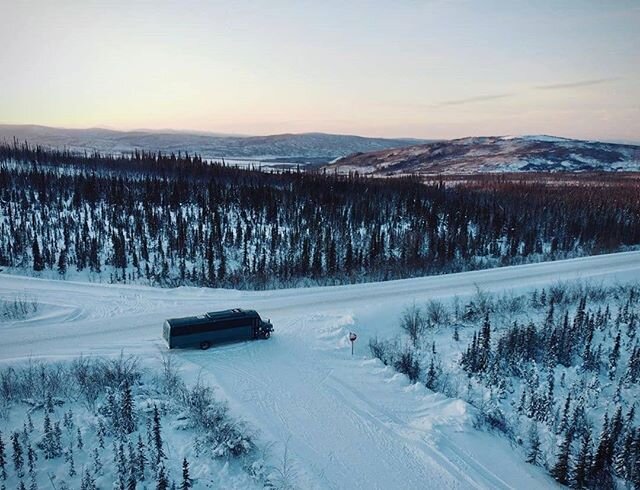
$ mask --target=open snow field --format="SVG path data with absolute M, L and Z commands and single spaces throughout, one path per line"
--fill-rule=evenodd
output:
M 233 413 L 258 428 L 261 442 L 288 443 L 289 454 L 298 469 L 300 485 L 305 488 L 553 488 L 556 483 L 539 468 L 526 464 L 504 438 L 472 429 L 472 409 L 464 402 L 435 394 L 420 385 L 411 386 L 405 378 L 370 357 L 366 343 L 371 336 L 391 337 L 399 331 L 398 318 L 406 304 L 473 294 L 479 288 L 485 291 L 521 290 L 574 279 L 608 282 L 640 279 L 640 251 L 416 279 L 337 287 L 253 292 L 189 288 L 163 289 L 45 280 L 0 274 L 0 299 L 20 294 L 36 298 L 41 305 L 35 318 L 1 324 L 0 362 L 6 364 L 30 358 L 61 359 L 83 355 L 134 354 L 143 357 L 157 357 L 166 347 L 160 336 L 163 319 L 234 307 L 254 308 L 265 318 L 270 318 L 276 330 L 271 340 L 233 344 L 207 350 L 177 350 L 170 353 L 189 376 L 199 376 L 219 388 L 219 395 L 228 399 Z M 356 355 L 351 358 L 347 332 L 357 331 Z

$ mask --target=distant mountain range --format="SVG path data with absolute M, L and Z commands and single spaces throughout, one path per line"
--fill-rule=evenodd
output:
M 100 128 L 82 129 L 67 129 L 33 125 L 0 125 L 0 139 L 11 142 L 15 137 L 20 141 L 56 148 L 65 148 L 78 151 L 84 150 L 114 153 L 127 153 L 137 149 L 160 151 L 164 153 L 181 152 L 197 153 L 207 159 L 241 159 L 268 162 L 297 163 L 328 163 L 340 157 L 358 152 L 368 152 L 391 148 L 404 147 L 426 142 L 428 140 L 372 138 L 357 136 L 319 133 L 287 134 L 259 136 L 224 135 L 211 133 L 182 132 L 169 130 L 157 131 L 142 130 L 136 131 L 118 131 Z
M 456 174 L 509 172 L 576 172 L 599 171 L 640 171 L 640 146 L 568 139 L 546 136 L 495 137 L 475 137 L 433 142 L 408 147 L 353 154 L 324 167 L 344 173 L 353 171 L 376 176 L 394 176 L 412 174 L 437 174 L 441 173 Z

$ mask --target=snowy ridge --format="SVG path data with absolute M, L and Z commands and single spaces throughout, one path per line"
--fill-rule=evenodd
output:
M 415 174 L 460 173 L 543 172 L 640 171 L 640 146 L 567 139 L 544 135 L 522 136 L 471 137 L 408 147 L 353 155 L 338 160 L 326 167 L 344 173 L 355 171 L 365 174 L 384 176 Z

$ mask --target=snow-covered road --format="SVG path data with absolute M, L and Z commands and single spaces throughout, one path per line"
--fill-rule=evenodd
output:
M 155 355 L 166 348 L 160 338 L 162 321 L 167 318 L 238 306 L 254 308 L 272 320 L 277 332 L 269 341 L 245 342 L 204 351 L 186 350 L 170 352 L 188 371 L 218 385 L 236 413 L 258 427 L 264 441 L 289 441 L 289 452 L 298 469 L 304 488 L 540 488 L 554 485 L 538 468 L 525 464 L 504 439 L 471 429 L 467 405 L 458 400 L 448 399 L 415 385 L 368 357 L 367 339 L 373 335 L 391 336 L 398 332 L 397 317 L 408 302 L 473 294 L 477 288 L 484 290 L 522 289 L 577 278 L 596 281 L 640 279 L 640 251 L 563 261 L 398 281 L 340 287 L 254 292 L 186 288 L 162 289 L 42 280 L 16 276 L 0 275 L 0 297 L 7 298 L 18 293 L 36 297 L 42 306 L 36 317 L 25 321 L 1 324 L 0 363 L 32 357 L 66 357 L 79 354 L 112 354 L 121 350 L 144 356 Z M 351 359 L 347 335 L 350 329 L 359 333 L 355 357 Z

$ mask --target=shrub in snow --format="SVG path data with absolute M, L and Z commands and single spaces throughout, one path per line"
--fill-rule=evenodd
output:
M 12 298 L 6 299 L 0 299 L 0 321 L 12 321 L 25 319 L 36 314 L 40 306 L 36 298 L 23 295 L 16 295 Z
M 414 304 L 406 308 L 405 309 L 402 314 L 400 324 L 401 328 L 406 332 L 415 347 L 418 340 L 423 334 L 428 324 L 427 318 L 422 309 L 414 303 Z
M 395 369 L 409 378 L 410 382 L 414 383 L 419 380 L 421 373 L 421 367 L 415 352 L 411 347 L 407 345 L 398 353 L 394 363 Z

